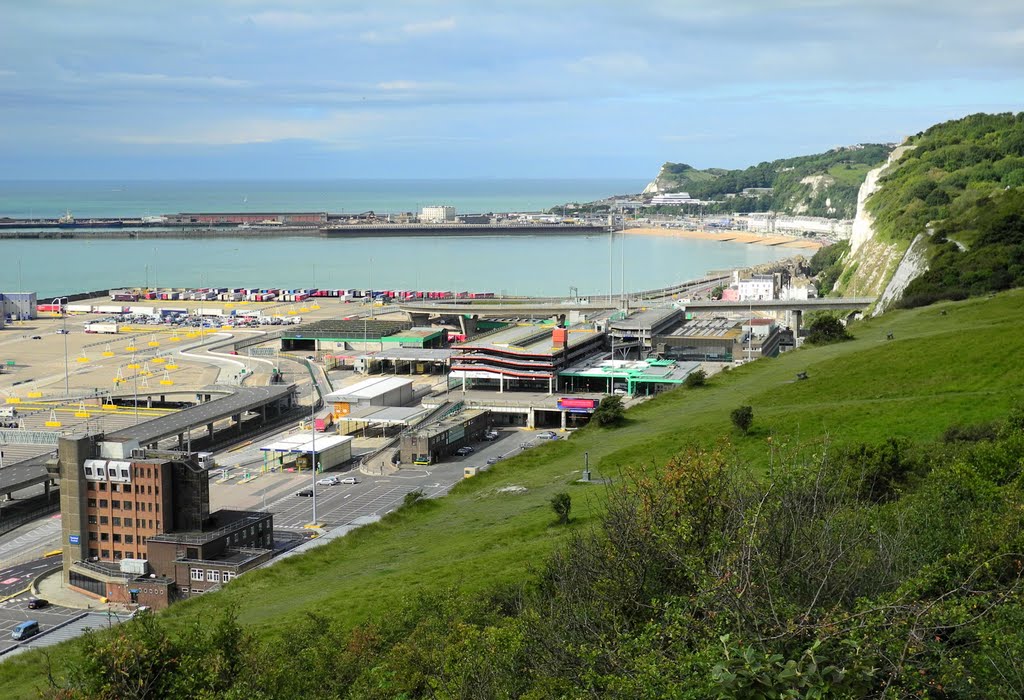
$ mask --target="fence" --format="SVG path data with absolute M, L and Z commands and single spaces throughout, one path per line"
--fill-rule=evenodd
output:
M 60 437 L 58 433 L 49 431 L 28 430 L 22 429 L 0 429 L 0 443 L 13 444 L 36 445 L 57 445 Z

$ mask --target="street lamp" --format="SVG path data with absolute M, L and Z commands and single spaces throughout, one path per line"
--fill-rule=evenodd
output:
M 69 396 L 69 380 L 68 357 L 67 345 L 66 312 L 66 305 L 69 301 L 69 297 L 57 297 L 52 300 L 51 305 L 56 305 L 60 302 L 60 311 L 62 318 L 62 332 L 64 343 L 65 386 L 65 397 Z

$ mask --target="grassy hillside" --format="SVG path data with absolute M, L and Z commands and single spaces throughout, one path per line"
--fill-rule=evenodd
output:
M 855 215 L 858 191 L 868 171 L 886 160 L 890 148 L 876 143 L 855 147 L 834 149 L 824 153 L 765 162 L 744 169 L 728 170 L 715 168 L 699 170 L 685 163 L 665 163 L 656 181 L 662 191 L 685 191 L 695 198 L 721 202 L 708 208 L 708 212 L 729 212 L 772 211 L 850 219 Z M 773 188 L 773 193 L 761 196 L 725 199 L 725 195 L 740 194 L 744 188 Z
M 448 498 L 392 515 L 310 554 L 233 581 L 223 590 L 176 606 L 159 617 L 180 633 L 198 621 L 208 624 L 226 608 L 236 607 L 240 622 L 263 637 L 291 639 L 305 612 L 323 616 L 319 624 L 345 629 L 388 614 L 415 593 L 455 586 L 470 593 L 536 576 L 547 557 L 570 533 L 584 531 L 598 522 L 608 505 L 605 488 L 574 485 L 586 451 L 597 474 L 614 476 L 629 467 L 661 467 L 690 444 L 714 445 L 724 435 L 731 437 L 737 459 L 756 472 L 766 470 L 778 449 L 813 449 L 815 445 L 852 445 L 894 437 L 921 444 L 938 438 L 952 424 L 968 424 L 1000 418 L 1020 399 L 1024 368 L 1012 351 L 1019 343 L 1019 311 L 1024 295 L 1019 289 L 999 296 L 895 313 L 852 326 L 855 341 L 797 352 L 747 365 L 714 378 L 705 388 L 669 392 L 628 412 L 628 424 L 615 430 L 583 429 L 570 440 L 546 444 L 458 486 Z M 29 698 L 45 681 L 45 658 L 36 651 L 0 664 L 0 698 Z M 566 489 L 573 497 L 573 526 L 553 527 L 549 500 Z M 753 406 L 755 420 L 749 435 L 731 428 L 729 411 L 743 403 Z M 48 653 L 57 672 L 82 654 L 81 644 L 65 644 Z M 511 484 L 527 488 L 517 495 L 499 490 Z M 809 380 L 796 381 L 796 373 L 807 372 Z

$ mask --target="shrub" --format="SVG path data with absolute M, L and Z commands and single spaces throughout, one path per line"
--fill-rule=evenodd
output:
M 624 408 L 622 404 L 622 398 L 619 396 L 609 396 L 602 399 L 598 407 L 594 412 L 591 419 L 598 425 L 604 427 L 615 426 L 622 422 L 624 415 Z
M 553 496 L 550 502 L 552 508 L 556 515 L 556 523 L 562 525 L 568 524 L 570 519 L 571 505 L 571 498 L 569 494 L 565 492 L 559 492 Z
M 697 370 L 687 375 L 684 381 L 684 385 L 688 388 L 695 388 L 704 386 L 706 384 L 707 374 L 704 370 Z
M 753 423 L 753 413 L 752 406 L 741 406 L 733 410 L 730 415 L 733 424 L 744 433 L 748 433 Z

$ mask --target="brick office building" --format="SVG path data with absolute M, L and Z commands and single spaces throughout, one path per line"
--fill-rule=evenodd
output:
M 209 461 L 196 453 L 134 449 L 111 460 L 100 435 L 77 438 L 61 438 L 59 450 L 65 583 L 85 593 L 117 602 L 144 603 L 160 609 L 187 595 L 208 590 L 204 567 L 204 586 L 192 585 L 187 562 L 194 560 L 206 562 L 223 560 L 215 580 L 218 585 L 269 559 L 273 553 L 273 521 L 270 513 L 221 510 L 209 513 Z

